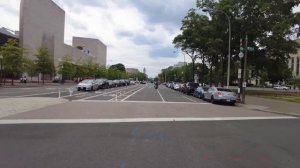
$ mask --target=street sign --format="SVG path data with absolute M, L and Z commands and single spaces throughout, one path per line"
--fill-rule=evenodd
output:
M 243 82 L 243 88 L 246 88 L 247 84 L 246 82 Z
M 251 52 L 253 52 L 255 50 L 254 47 L 248 47 L 247 50 Z

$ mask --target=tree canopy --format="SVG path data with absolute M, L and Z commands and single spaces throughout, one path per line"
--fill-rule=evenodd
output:
M 251 70 L 253 75 L 257 77 L 267 77 L 267 80 L 273 83 L 290 79 L 291 73 L 288 68 L 287 63 L 290 54 L 294 54 L 300 46 L 295 39 L 299 34 L 300 12 L 294 13 L 292 9 L 300 4 L 300 0 L 281 1 L 275 0 L 197 0 L 196 5 L 197 9 L 191 8 L 182 21 L 181 33 L 174 38 L 173 42 L 176 48 L 180 48 L 184 52 L 192 58 L 192 63 L 196 58 L 201 58 L 203 63 L 210 65 L 210 74 L 216 73 L 219 76 L 224 76 L 227 61 L 225 60 L 228 53 L 228 31 L 229 23 L 226 16 L 230 17 L 231 27 L 231 48 L 232 54 L 231 59 L 233 63 L 231 66 L 231 77 L 232 81 L 237 79 L 235 70 L 239 60 L 238 55 L 242 46 L 245 52 L 245 37 L 248 36 L 248 46 L 254 48 L 254 51 L 250 52 L 248 58 L 249 66 L 246 70 Z M 202 9 L 207 9 L 210 18 L 204 15 Z M 281 66 L 280 71 L 274 71 L 274 66 Z M 223 77 L 220 79 L 223 83 Z M 243 40 L 241 45 L 240 39 Z

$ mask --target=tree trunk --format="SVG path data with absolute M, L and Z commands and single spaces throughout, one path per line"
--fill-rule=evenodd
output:
M 192 72 L 193 76 L 192 77 L 193 81 L 191 82 L 195 82 L 195 72 L 194 68 L 195 60 L 193 58 L 192 63 Z

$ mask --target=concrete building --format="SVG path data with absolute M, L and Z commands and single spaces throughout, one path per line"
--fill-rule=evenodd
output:
M 41 47 L 45 47 L 49 49 L 50 52 L 53 57 L 53 61 L 56 67 L 63 56 L 67 55 L 71 56 L 74 62 L 84 61 L 88 59 L 93 59 L 94 63 L 97 63 L 102 65 L 106 65 L 107 50 L 105 45 L 101 41 L 97 39 L 84 38 L 78 37 L 73 37 L 73 42 L 72 46 L 64 44 L 65 18 L 65 11 L 56 4 L 51 0 L 21 0 L 20 11 L 20 43 L 27 51 L 27 56 L 34 60 L 37 49 Z M 81 46 L 83 50 L 78 49 L 77 46 Z
M 141 72 L 137 69 L 135 68 L 126 68 L 126 72 L 130 74 L 136 74 Z
M 0 46 L 5 44 L 9 39 L 17 39 L 18 37 L 18 32 L 10 30 L 6 28 L 2 27 L 1 29 L 0 27 Z

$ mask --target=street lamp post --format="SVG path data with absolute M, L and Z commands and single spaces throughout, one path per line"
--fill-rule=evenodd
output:
M 229 87 L 230 81 L 230 66 L 231 62 L 230 64 L 231 60 L 231 23 L 230 18 L 227 13 L 221 10 L 217 10 L 222 13 L 227 17 L 229 26 L 229 37 L 228 52 L 228 62 L 227 77 L 227 88 Z M 204 9 L 201 11 L 206 12 L 213 12 L 213 10 L 209 9 Z
M 3 71 L 2 73 L 3 69 L 3 55 L 0 55 L 0 57 L 1 65 L 0 63 L 1 68 L 0 66 L 1 74 L 0 79 L 1 77 L 0 81 L 1 83 L 1 87 L 3 84 L 2 80 L 3 81 L 2 77 Z
M 240 52 L 239 55 L 240 60 L 238 72 L 238 77 L 239 81 L 238 82 L 238 99 L 241 100 L 241 96 L 240 96 L 242 92 L 242 87 L 241 82 L 242 84 L 241 80 L 242 82 L 242 60 L 244 56 L 244 53 L 242 52 Z

